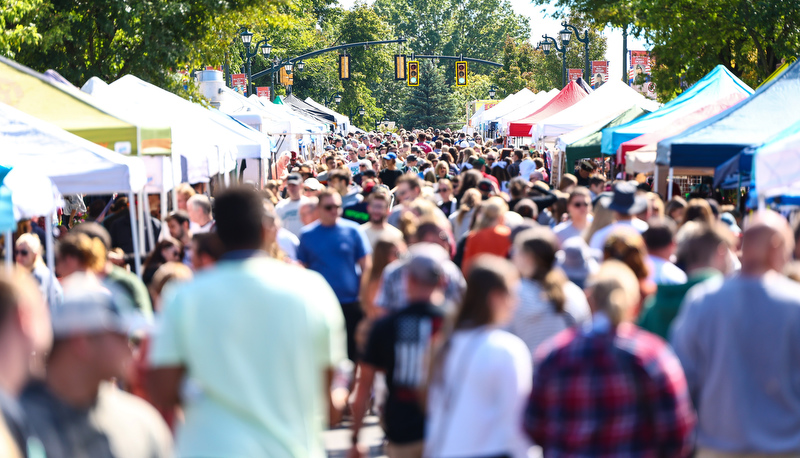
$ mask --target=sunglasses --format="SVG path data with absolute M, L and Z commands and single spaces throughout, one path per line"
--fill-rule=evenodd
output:
M 571 205 L 578 208 L 585 207 L 589 207 L 589 204 L 585 202 L 576 202 Z
M 449 192 L 452 190 L 448 188 L 440 188 L 436 191 L 440 193 L 443 192 Z
M 18 252 L 17 250 L 17 255 L 22 256 L 26 256 L 30 254 L 30 252 L 26 250 L 19 250 Z
M 331 204 L 323 206 L 323 209 L 327 211 L 336 210 L 337 210 L 342 206 L 335 204 Z

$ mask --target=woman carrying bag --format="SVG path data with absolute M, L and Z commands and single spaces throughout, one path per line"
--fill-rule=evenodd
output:
M 484 255 L 475 259 L 467 273 L 467 288 L 464 301 L 457 312 L 449 332 L 433 356 L 428 395 L 425 458 L 473 458 L 526 457 L 530 445 L 521 428 L 522 414 L 530 392 L 532 373 L 530 352 L 522 340 L 502 329 L 513 316 L 516 301 L 513 294 L 519 282 L 515 268 L 507 261 L 496 256 Z

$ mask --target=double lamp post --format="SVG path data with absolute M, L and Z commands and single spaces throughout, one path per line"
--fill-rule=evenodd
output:
M 560 48 L 556 39 L 545 34 L 541 37 L 545 40 L 540 42 L 537 48 L 542 50 L 547 56 L 553 48 L 562 55 L 562 87 L 566 86 L 567 82 L 566 50 L 574 32 L 577 40 L 584 44 L 584 58 L 585 62 L 584 79 L 588 77 L 591 73 L 589 54 L 589 32 L 587 28 L 582 38 L 577 28 L 565 21 L 560 24 L 564 27 L 559 33 L 561 44 Z
M 260 50 L 263 57 L 269 61 L 272 48 L 267 39 L 265 38 L 256 43 L 253 53 L 251 50 L 251 45 L 253 33 L 248 31 L 245 27 L 240 30 L 240 37 L 245 47 L 245 55 L 247 86 L 247 93 L 251 94 L 255 93 L 255 88 L 252 82 L 252 76 L 251 59 L 259 54 L 257 50 Z M 293 65 L 290 59 L 282 60 L 276 57 L 272 62 L 272 69 L 283 66 L 287 75 L 291 75 L 295 67 L 299 71 L 303 71 L 305 63 L 302 60 Z M 270 98 L 274 98 L 274 81 L 275 77 L 273 71 L 270 89 Z

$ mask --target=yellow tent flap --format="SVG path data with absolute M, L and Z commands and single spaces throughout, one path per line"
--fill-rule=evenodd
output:
M 96 105 L 89 95 L 49 81 L 40 74 L 31 69 L 0 56 L 0 101 L 35 117 L 49 122 L 78 136 L 112 150 L 129 143 L 131 155 L 138 155 L 141 146 L 141 154 L 168 154 L 171 150 L 171 129 L 167 127 L 138 126 L 110 114 Z

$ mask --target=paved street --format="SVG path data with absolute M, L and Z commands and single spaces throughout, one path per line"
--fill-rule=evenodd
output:
M 326 449 L 330 458 L 341 458 L 346 457 L 351 443 L 350 422 L 343 422 L 339 429 L 330 430 L 325 433 L 325 443 Z M 364 425 L 360 432 L 359 442 L 369 447 L 369 457 L 383 457 L 382 445 L 384 436 L 382 430 L 378 424 L 378 418 L 375 416 L 370 416 L 365 419 Z

